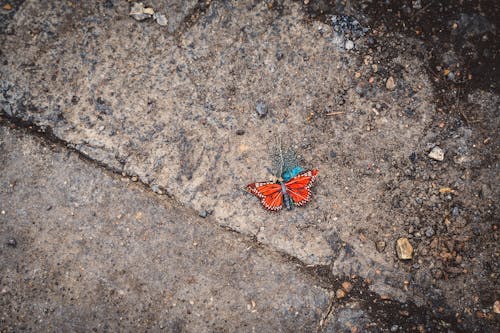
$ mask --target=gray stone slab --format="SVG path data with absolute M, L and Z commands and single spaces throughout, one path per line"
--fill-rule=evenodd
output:
M 2 66 L 2 108 L 9 115 L 50 127 L 57 136 L 88 156 L 128 175 L 136 175 L 145 183 L 162 189 L 177 200 L 199 211 L 213 210 L 214 222 L 250 235 L 309 264 L 326 264 L 334 262 L 338 245 L 327 242 L 338 234 L 344 242 L 360 243 L 354 229 L 360 225 L 376 232 L 369 219 L 390 225 L 390 215 L 377 207 L 377 198 L 382 190 L 379 183 L 393 178 L 391 165 L 419 147 L 421 136 L 433 108 L 428 101 L 430 86 L 417 59 L 405 60 L 404 86 L 417 92 L 415 96 L 376 89 L 355 78 L 355 72 L 362 66 L 338 45 L 331 27 L 317 22 L 307 23 L 297 4 L 285 4 L 282 12 L 270 10 L 265 3 L 241 2 L 214 2 L 191 28 L 172 35 L 153 22 L 136 21 L 128 16 L 128 5 L 119 4 L 112 8 L 79 3 L 72 5 L 56 3 L 41 4 L 27 1 L 17 14 L 11 28 L 12 35 L 3 36 L 6 65 Z M 262 209 L 257 200 L 243 190 L 246 183 L 269 179 L 270 158 L 268 152 L 278 138 L 296 149 L 306 167 L 319 168 L 320 175 L 314 199 L 306 208 L 272 215 Z M 418 116 L 412 119 L 401 117 L 400 108 L 411 104 Z M 267 104 L 268 114 L 261 118 L 255 110 L 259 101 Z M 375 250 L 365 253 L 374 261 L 386 262 Z M 382 111 L 373 111 L 375 103 L 385 105 Z M 339 111 L 341 116 L 328 116 L 329 111 Z M 245 129 L 245 135 L 236 135 L 237 129 Z M 332 149 L 338 156 L 330 159 Z M 340 94 L 344 102 L 336 103 Z
M 449 305 L 453 316 L 473 317 L 485 309 L 491 312 L 496 301 L 482 291 L 492 289 L 498 269 L 491 262 L 497 241 L 495 173 L 498 114 L 498 96 L 484 91 L 455 99 L 469 90 L 454 89 L 453 82 L 434 96 L 428 74 L 433 72 L 433 82 L 447 82 L 439 69 L 414 55 L 430 52 L 420 39 L 391 33 L 391 22 L 367 17 L 347 5 L 344 14 L 321 23 L 304 14 L 301 2 L 210 1 L 152 1 L 144 3 L 167 16 L 168 26 L 161 26 L 152 19 L 137 21 L 129 15 L 131 4 L 125 1 L 80 2 L 34 1 L 16 2 L 0 29 L 0 112 L 14 122 L 38 126 L 94 161 L 128 177 L 136 177 L 158 194 L 162 193 L 209 218 L 204 223 L 224 226 L 257 240 L 265 246 L 286 253 L 309 265 L 324 265 L 335 275 L 361 276 L 372 282 L 369 287 L 383 296 L 414 300 L 417 304 Z M 247 183 L 271 179 L 272 160 L 268 153 L 280 141 L 296 150 L 304 168 L 318 168 L 321 176 L 313 190 L 314 198 L 306 207 L 272 214 L 261 208 L 257 199 L 243 190 Z M 406 236 L 414 249 L 414 259 L 403 262 L 396 257 L 395 241 Z M 446 151 L 445 161 L 439 162 L 426 157 L 435 145 Z M 346 38 L 336 31 L 354 28 L 354 49 L 346 50 Z M 454 105 L 437 112 L 433 100 Z M 320 7 L 327 2 L 311 2 L 310 11 Z M 366 27 L 371 28 L 365 37 L 361 36 Z M 357 310 L 341 313 L 357 315 Z
M 0 236 L 0 250 L 1 328 L 6 331 L 127 331 L 208 332 L 219 331 L 243 332 L 262 331 L 314 331 L 329 307 L 328 292 L 315 285 L 314 279 L 300 272 L 296 265 L 231 232 L 225 231 L 190 212 L 173 206 L 170 200 L 156 196 L 142 186 L 109 174 L 82 160 L 76 154 L 0 126 Z

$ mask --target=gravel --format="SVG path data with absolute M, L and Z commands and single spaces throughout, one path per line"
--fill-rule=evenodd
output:
M 264 118 L 266 116 L 268 112 L 268 108 L 267 104 L 261 101 L 257 103 L 256 107 L 256 111 L 257 113 L 260 118 Z
M 7 245 L 14 248 L 17 247 L 17 243 L 16 239 L 13 238 L 9 238 L 7 241 Z
M 432 159 L 436 160 L 437 161 L 443 161 L 444 159 L 444 152 L 440 147 L 436 146 L 430 152 L 428 156 Z
M 350 40 L 347 40 L 345 43 L 345 48 L 346 50 L 350 50 L 354 48 L 354 42 Z

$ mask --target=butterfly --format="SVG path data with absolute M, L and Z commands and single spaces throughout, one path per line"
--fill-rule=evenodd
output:
M 272 211 L 278 211 L 282 209 L 284 204 L 288 210 L 292 210 L 292 205 L 301 206 L 305 204 L 310 200 L 311 196 L 310 188 L 316 179 L 318 174 L 318 170 L 314 169 L 300 172 L 296 176 L 285 182 L 283 180 L 279 180 L 276 182 L 257 182 L 247 185 L 247 190 L 251 193 L 258 197 L 265 208 Z

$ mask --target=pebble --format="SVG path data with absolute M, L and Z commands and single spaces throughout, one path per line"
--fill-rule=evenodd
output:
M 384 241 L 377 241 L 375 245 L 376 245 L 376 248 L 378 252 L 382 252 L 384 251 L 386 246 L 386 242 Z
M 259 117 L 262 118 L 266 116 L 268 112 L 268 109 L 267 104 L 261 101 L 257 103 L 256 107 L 256 111 Z
M 154 14 L 154 10 L 151 8 L 145 8 L 143 3 L 141 2 L 138 2 L 134 3 L 130 11 L 129 15 L 133 17 L 135 20 L 140 21 L 149 18 Z
M 439 161 L 443 161 L 444 159 L 444 152 L 440 147 L 436 146 L 431 151 L 428 156 L 433 159 Z
M 342 289 L 347 293 L 349 293 L 352 289 L 353 288 L 353 284 L 351 282 L 347 281 L 346 281 L 342 283 Z
M 145 15 L 146 14 L 151 16 L 155 14 L 153 13 L 155 13 L 153 9 L 149 7 L 146 8 L 145 7 L 143 11 Z
M 388 78 L 386 82 L 386 88 L 389 90 L 394 90 L 396 86 L 396 84 L 394 79 L 392 76 Z
M 415 152 L 412 152 L 409 157 L 410 161 L 413 163 L 415 163 L 417 158 L 417 156 Z
M 346 50 L 350 50 L 354 48 L 354 42 L 350 40 L 347 40 L 345 43 L 345 48 Z
M 239 129 L 236 131 L 236 135 L 244 135 L 245 134 L 245 130 L 241 129 Z
M 168 21 L 165 15 L 160 13 L 155 13 L 154 12 L 153 17 L 160 26 L 166 26 L 168 23 Z
M 205 218 L 212 214 L 213 212 L 212 208 L 207 210 L 202 210 L 199 212 L 199 216 L 203 218 Z
M 431 237 L 435 234 L 435 232 L 433 228 L 431 227 L 430 227 L 426 229 L 425 234 L 426 236 L 430 238 Z
M 17 242 L 14 238 L 10 238 L 9 240 L 8 238 L 7 245 L 14 248 L 17 247 Z
M 415 115 L 415 111 L 414 110 L 410 108 L 406 108 L 404 111 L 407 116 L 411 117 Z
M 330 154 L 330 158 L 335 158 L 337 155 L 335 151 L 331 150 L 329 156 Z
M 409 241 L 407 237 L 402 237 L 397 240 L 396 247 L 397 254 L 399 258 L 400 259 L 405 260 L 412 259 L 413 255 L 413 248 Z
M 333 28 L 334 31 L 339 35 L 348 35 L 356 39 L 364 35 L 368 30 L 368 28 L 363 27 L 355 17 L 344 15 L 332 15 L 329 22 Z
M 337 289 L 336 292 L 336 296 L 339 300 L 340 299 L 344 298 L 347 294 L 343 289 Z
M 412 6 L 413 8 L 418 10 L 422 8 L 422 5 L 421 0 L 413 0 L 412 2 Z
M 500 314 L 500 301 L 498 300 L 497 299 L 494 303 L 493 308 L 493 312 L 497 314 Z

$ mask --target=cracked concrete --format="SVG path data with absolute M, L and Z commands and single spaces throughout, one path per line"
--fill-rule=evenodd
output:
M 2 176 L 1 189 L 1 233 L 2 311 L 1 326 L 8 331 L 48 331 L 52 330 L 87 331 L 94 328 L 100 331 L 139 330 L 195 331 L 200 332 L 221 329 L 229 331 L 287 330 L 313 331 L 329 304 L 328 291 L 316 285 L 314 279 L 280 256 L 269 252 L 242 236 L 235 235 L 213 227 L 205 220 L 175 207 L 169 199 L 160 200 L 142 186 L 104 173 L 93 165 L 80 160 L 76 154 L 38 139 L 27 137 L 17 131 L 0 127 Z M 7 245 L 7 239 L 15 239 L 16 246 Z M 33 299 L 28 295 L 34 290 L 38 291 Z
M 210 332 L 215 330 L 249 332 L 257 330 L 287 332 L 334 332 L 371 327 L 386 332 L 394 322 L 409 330 L 421 325 L 438 328 L 438 317 L 410 302 L 404 304 L 391 300 L 381 300 L 362 280 L 352 279 L 355 286 L 346 299 L 336 299 L 334 292 L 346 278 L 333 276 L 327 268 L 320 273 L 321 267 L 310 267 L 240 234 L 214 226 L 170 199 L 157 196 L 146 187 L 125 177 L 107 172 L 79 154 L 51 141 L 33 135 L 2 122 L 0 126 L 0 164 L 2 168 L 0 229 L 3 239 L 0 247 L 2 310 L 0 321 L 3 331 L 50 331 L 54 330 L 83 331 L 129 331 Z M 411 310 L 415 314 L 409 318 L 391 313 L 392 308 Z
M 5 37 L 4 45 L 11 51 L 6 56 L 3 104 L 7 114 L 51 128 L 55 135 L 90 157 L 129 175 L 136 175 L 145 183 L 158 186 L 182 203 L 199 210 L 211 209 L 217 223 L 250 235 L 258 235 L 259 240 L 311 264 L 329 264 L 336 256 L 327 240 L 338 233 L 344 241 L 357 242 L 350 234 L 355 222 L 367 218 L 368 211 L 353 208 L 369 205 L 375 199 L 381 179 L 368 178 L 358 184 L 351 182 L 362 168 L 371 163 L 370 155 L 384 153 L 390 159 L 405 158 L 407 153 L 420 149 L 420 134 L 427 124 L 432 107 L 424 100 L 430 89 L 417 61 L 401 73 L 409 86 L 418 91 L 417 100 L 406 97 L 393 104 L 392 92 L 377 92 L 376 103 L 386 101 L 389 107 L 379 119 L 372 119 L 370 100 L 376 96 L 371 92 L 362 100 L 352 88 L 355 62 L 333 43 L 331 27 L 319 24 L 305 24 L 298 5 L 289 4 L 281 15 L 264 5 L 224 4 L 215 2 L 196 24 L 179 37 L 169 35 L 152 23 L 137 22 L 127 17 L 127 5 L 120 3 L 111 9 L 80 4 L 42 7 L 28 3 L 19 11 L 18 18 L 11 27 L 15 34 Z M 306 209 L 270 217 L 241 192 L 247 182 L 268 179 L 268 146 L 275 142 L 277 135 L 299 150 L 307 166 L 319 168 L 321 177 L 315 201 Z M 332 107 L 332 94 L 343 89 L 346 115 L 340 120 L 325 115 Z M 397 112 L 398 105 L 415 105 L 420 121 L 401 117 Z M 261 120 L 254 112 L 256 99 L 266 101 L 271 109 L 269 117 Z M 328 159 L 331 148 L 342 153 L 341 163 Z M 50 22 L 51 30 L 42 29 L 35 39 L 27 35 L 40 28 Z M 246 129 L 245 136 L 235 136 L 238 128 Z M 27 41 L 24 48 L 14 46 L 20 40 Z M 384 160 L 377 166 L 383 169 L 390 161 Z M 368 140 L 381 143 L 366 146 Z M 28 98 L 30 104 L 20 108 Z M 28 71 L 17 72 L 21 66 Z
M 374 42 L 367 35 L 356 40 L 356 51 L 347 51 L 343 41 L 329 24 L 309 20 L 299 2 L 214 1 L 204 2 L 152 1 L 147 5 L 167 15 L 169 26 L 163 27 L 150 20 L 138 22 L 129 16 L 130 4 L 126 1 L 84 2 L 48 2 L 24 1 L 2 33 L 0 104 L 2 114 L 15 124 L 32 125 L 96 163 L 129 179 L 135 177 L 157 194 L 157 201 L 174 200 L 174 206 L 210 213 L 204 224 L 231 229 L 244 239 L 254 239 L 271 253 L 281 253 L 311 267 L 328 267 L 329 275 L 367 279 L 369 291 L 396 300 L 422 306 L 432 301 L 432 308 L 446 308 L 446 316 L 459 310 L 447 297 L 458 297 L 454 287 L 436 281 L 434 263 L 423 254 L 430 245 L 418 231 L 411 241 L 419 248 L 416 261 L 407 264 L 396 259 L 393 242 L 407 233 L 409 221 L 417 221 L 424 208 L 413 205 L 435 189 L 441 168 L 424 160 L 429 150 L 439 141 L 455 159 L 443 165 L 456 167 L 456 171 L 445 170 L 442 185 L 452 184 L 464 193 L 469 185 L 478 186 L 474 179 L 460 178 L 461 174 L 480 168 L 482 184 L 493 180 L 490 155 L 469 159 L 482 135 L 458 129 L 447 137 L 438 132 L 442 122 L 434 101 L 433 87 L 423 60 L 400 45 L 394 48 L 402 51 L 386 63 L 371 51 Z M 298 152 L 304 167 L 319 168 L 320 178 L 313 190 L 314 198 L 306 207 L 273 215 L 262 209 L 256 199 L 243 190 L 247 183 L 269 179 L 272 163 L 269 153 L 279 138 Z M 344 324 L 354 317 L 365 326 L 375 319 L 353 303 L 349 311 L 335 308 L 328 323 L 342 322 L 324 330 L 349 330 Z M 322 302 L 298 320 L 306 332 L 328 311 L 327 289 L 317 289 Z M 482 208 L 485 229 L 492 223 L 486 212 L 496 192 L 480 204 L 474 201 L 471 191 L 459 205 Z M 498 105 L 497 96 L 484 93 L 472 97 L 487 115 Z M 442 234 L 441 219 L 447 213 L 433 211 L 421 218 Z M 423 206 L 446 210 L 449 200 L 430 193 Z M 408 38 L 409 50 L 422 47 L 419 41 Z M 259 102 L 269 109 L 264 117 L 255 110 Z M 381 239 L 388 244 L 380 253 L 374 244 Z M 480 270 L 476 270 L 481 290 L 486 283 Z M 311 309 L 316 301 L 312 295 L 303 308 Z M 460 239 L 467 239 L 471 227 L 459 232 Z M 385 87 L 389 75 L 396 82 L 390 90 Z M 472 290 L 463 304 L 472 305 Z M 190 331 L 202 324 L 185 323 Z M 453 275 L 465 270 L 452 266 Z M 498 123 L 498 116 L 493 114 L 491 124 Z M 212 321 L 215 326 L 225 327 L 224 323 Z M 460 243 L 452 248 L 467 249 Z M 303 275 L 297 280 L 308 281 Z

